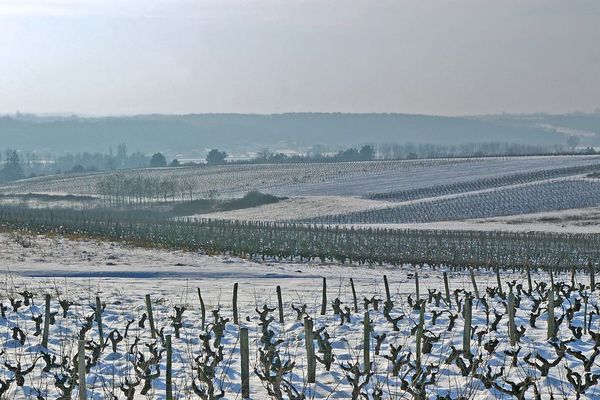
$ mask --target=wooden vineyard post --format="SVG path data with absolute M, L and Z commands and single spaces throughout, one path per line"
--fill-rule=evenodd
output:
M 172 348 L 171 335 L 165 335 L 166 359 L 165 382 L 166 396 L 166 400 L 173 400 L 172 379 Z
M 50 323 L 50 305 L 51 298 L 50 294 L 46 294 L 45 297 L 45 308 L 44 325 L 42 341 L 42 347 L 47 348 L 48 346 L 49 333 Z
M 510 342 L 511 346 L 516 346 L 516 328 L 514 318 L 515 320 L 515 297 L 513 293 L 510 293 L 508 297 L 508 307 L 509 327 L 508 325 L 509 330 Z
M 502 297 L 504 294 L 499 271 L 499 267 L 496 267 L 495 270 L 496 277 L 499 294 Z
M 307 383 L 315 383 L 316 379 L 316 362 L 314 345 L 313 334 L 313 321 L 309 318 L 305 318 L 304 322 L 305 334 L 305 342 L 307 358 Z
M 367 375 L 370 371 L 370 332 L 371 332 L 369 311 L 364 312 L 363 331 L 363 352 L 364 374 Z
M 526 268 L 527 274 L 528 288 L 528 292 L 531 293 L 532 293 L 533 289 L 531 275 L 530 267 L 528 264 Z
M 464 322 L 463 341 L 463 353 L 466 357 L 470 353 L 471 343 L 470 345 L 471 337 L 472 310 L 472 299 L 469 295 L 465 299 L 465 303 L 463 311 Z
M 148 319 L 150 327 L 151 335 L 152 339 L 156 339 L 156 329 L 153 315 L 153 311 L 152 307 L 151 298 L 149 294 L 148 293 L 145 297 L 146 306 Z
M 553 271 L 552 267 L 549 267 L 549 272 L 551 284 L 551 288 L 553 292 L 555 290 L 554 281 Z
M 391 303 L 391 297 L 388 280 L 386 275 L 383 276 L 384 281 L 384 285 L 386 294 L 386 301 L 389 303 Z
M 449 286 L 448 275 L 446 271 L 443 272 L 443 277 L 445 289 L 446 301 L 447 305 L 450 306 L 451 304 L 450 291 Z
M 233 292 L 233 301 L 232 299 L 233 307 L 233 322 L 236 326 L 237 325 L 239 324 L 238 317 L 238 309 L 237 305 L 238 293 L 238 282 L 234 283 Z
M 354 312 L 357 313 L 358 313 L 359 309 L 358 310 L 358 305 L 355 287 L 354 283 L 352 278 L 350 278 L 350 281 L 353 298 L 354 308 Z
M 103 327 L 102 324 L 102 307 L 101 302 L 99 296 L 96 296 L 96 320 L 98 328 L 99 339 L 100 345 L 104 345 Z
M 276 288 L 278 304 L 279 322 L 284 325 L 284 314 L 282 296 L 281 288 L 282 287 L 278 286 Z
M 416 363 L 417 367 L 421 367 L 422 350 L 422 346 L 424 327 L 424 321 L 425 303 L 421 302 L 419 309 L 419 321 L 416 334 Z
M 575 288 L 576 280 L 576 267 L 574 266 L 572 266 L 571 271 L 571 287 L 574 288 Z
M 324 276 L 322 282 L 323 282 L 322 287 L 322 302 L 320 315 L 324 315 L 326 314 L 327 304 L 326 282 L 326 278 Z
M 586 292 L 586 294 L 583 295 L 584 303 L 584 326 L 583 331 L 586 336 L 588 334 L 587 330 L 588 326 L 588 305 L 589 297 Z
M 476 282 L 474 272 L 474 271 L 471 267 L 470 272 L 470 273 L 472 284 L 475 294 L 476 299 L 479 300 L 480 298 L 479 293 Z
M 206 316 L 206 311 L 204 302 L 202 297 L 200 288 L 197 288 L 198 295 L 200 303 L 201 313 L 201 318 L 202 330 L 206 329 L 205 328 Z
M 415 278 L 416 294 L 416 298 L 417 304 L 420 300 L 420 289 L 418 273 L 416 271 L 415 274 Z
M 86 371 L 85 348 L 85 340 L 78 340 L 78 358 L 77 356 L 78 363 L 78 379 L 79 393 L 78 400 L 87 400 L 86 377 Z
M 241 377 L 242 395 L 242 399 L 246 399 L 250 398 L 250 390 L 249 381 L 250 377 L 249 370 L 249 349 L 248 328 L 240 328 L 240 343 L 241 365 Z
M 596 284 L 595 281 L 595 268 L 594 266 L 590 261 L 589 266 L 590 284 L 591 291 L 593 292 L 595 289 Z
M 554 306 L 554 290 L 550 289 L 548 292 L 548 313 L 547 336 L 547 340 L 552 340 L 555 336 L 555 329 Z

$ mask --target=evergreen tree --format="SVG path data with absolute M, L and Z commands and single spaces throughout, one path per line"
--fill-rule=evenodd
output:
M 167 166 L 167 162 L 165 157 L 161 152 L 153 154 L 153 155 L 150 161 L 150 167 L 156 168 L 157 167 L 165 167 Z
M 373 160 L 375 155 L 375 151 L 373 147 L 370 145 L 366 145 L 361 148 L 359 153 L 360 155 L 360 159 L 363 160 Z
M 217 149 L 213 149 L 207 154 L 206 159 L 207 163 L 211 165 L 220 164 L 224 164 L 225 162 L 226 157 L 228 156 L 226 152 L 222 151 L 222 152 Z

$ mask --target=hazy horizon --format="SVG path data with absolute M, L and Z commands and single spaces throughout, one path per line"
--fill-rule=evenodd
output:
M 153 116 L 168 117 L 209 116 L 221 116 L 225 115 L 240 116 L 256 116 L 261 117 L 291 115 L 304 115 L 308 114 L 323 115 L 367 115 L 384 116 L 389 115 L 404 116 L 427 117 L 470 118 L 500 117 L 504 116 L 508 117 L 547 116 L 583 116 L 596 115 L 600 114 L 600 107 L 590 111 L 581 111 L 577 110 L 551 113 L 542 111 L 538 112 L 532 112 L 512 113 L 504 112 L 480 114 L 435 114 L 392 112 L 382 111 L 366 112 L 326 111 L 313 110 L 303 111 L 261 112 L 197 112 L 175 113 L 152 112 L 128 113 L 82 113 L 66 111 L 44 112 L 30 112 L 26 110 L 19 110 L 6 112 L 0 111 L 0 117 L 10 117 L 14 118 L 31 116 L 41 118 L 79 118 L 83 119 L 124 118 L 149 117 Z
M 146 1 L 134 0 L 94 2 L 82 0 L 18 1 L 0 0 L 0 34 L 4 39 L 0 51 L 0 113 L 71 114 L 94 116 L 113 115 L 230 113 L 273 114 L 292 112 L 392 113 L 454 116 L 465 115 L 592 112 L 600 108 L 600 46 L 596 45 L 600 32 L 600 3 L 588 0 L 565 1 L 553 0 L 486 2 L 459 0 L 450 2 L 424 1 L 307 0 L 283 2 L 271 0 Z

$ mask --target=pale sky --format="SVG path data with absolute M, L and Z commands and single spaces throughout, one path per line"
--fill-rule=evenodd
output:
M 592 111 L 600 106 L 600 1 L 594 0 L 414 0 L 0 0 L 0 112 L 111 114 L 163 113 L 273 113 L 299 111 L 390 112 L 454 115 L 511 112 L 543 112 Z

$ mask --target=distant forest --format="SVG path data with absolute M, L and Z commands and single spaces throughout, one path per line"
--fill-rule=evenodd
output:
M 543 146 L 564 146 L 569 135 L 579 136 L 582 146 L 592 146 L 600 143 L 596 134 L 600 132 L 600 114 L 546 115 L 509 115 L 470 117 L 449 117 L 396 114 L 292 113 L 269 115 L 219 114 L 177 115 L 153 115 L 91 118 L 85 117 L 46 117 L 21 114 L 0 117 L 0 141 L 3 149 L 18 149 L 23 152 L 49 153 L 53 154 L 106 152 L 109 147 L 115 148 L 121 143 L 144 154 L 150 154 L 159 151 L 169 155 L 180 154 L 187 158 L 204 157 L 208 149 L 219 148 L 235 154 L 251 150 L 257 151 L 266 147 L 275 150 L 286 148 L 304 153 L 317 145 L 338 150 L 369 144 L 394 143 L 407 144 L 458 145 L 472 143 L 504 143 Z

